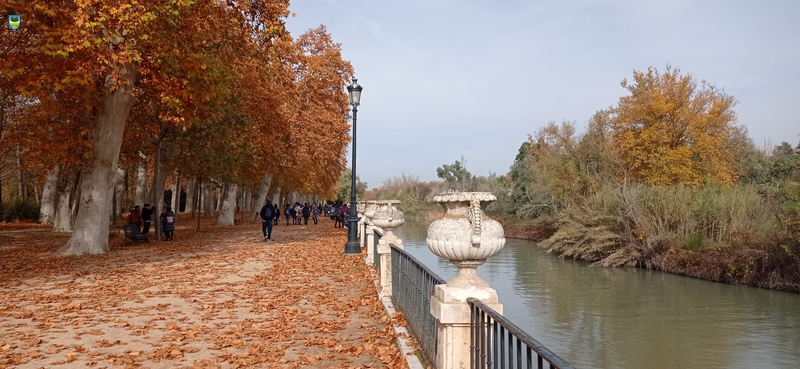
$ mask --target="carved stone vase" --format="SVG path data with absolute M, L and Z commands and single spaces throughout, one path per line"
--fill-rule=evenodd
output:
M 366 209 L 364 213 L 365 217 L 366 224 L 368 225 L 372 225 L 372 218 L 376 212 L 378 207 L 375 201 L 367 201 Z
M 394 235 L 393 230 L 400 226 L 404 223 L 404 213 L 394 207 L 401 202 L 398 200 L 376 200 L 377 210 L 371 219 L 372 225 L 379 227 L 386 231 L 386 233 L 381 239 L 381 241 L 389 242 L 393 242 L 399 246 L 401 246 L 402 241 Z
M 497 198 L 493 194 L 486 192 L 451 192 L 436 195 L 432 199 L 441 204 L 446 211 L 444 217 L 431 223 L 428 229 L 427 238 L 427 244 L 430 250 L 439 257 L 447 259 L 459 268 L 458 275 L 448 282 L 447 285 L 458 288 L 488 287 L 488 282 L 477 275 L 477 267 L 481 265 L 489 258 L 499 253 L 505 245 L 504 231 L 500 223 L 488 217 L 484 212 L 485 207 Z

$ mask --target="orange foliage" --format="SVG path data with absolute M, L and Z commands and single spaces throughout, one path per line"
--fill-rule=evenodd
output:
M 614 148 L 618 151 L 623 166 L 634 178 L 649 183 L 662 185 L 680 183 L 696 186 L 706 180 L 724 184 L 732 183 L 736 179 L 728 143 L 735 128 L 735 114 L 733 110 L 736 100 L 711 84 L 702 81 L 698 84 L 690 74 L 681 74 L 679 69 L 668 66 L 662 73 L 651 67 L 646 72 L 634 71 L 633 81 L 622 80 L 622 86 L 630 91 L 630 95 L 621 97 L 612 124 Z

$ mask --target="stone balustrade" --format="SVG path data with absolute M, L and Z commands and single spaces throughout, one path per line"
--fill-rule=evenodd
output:
M 482 278 L 477 274 L 477 267 L 501 251 L 505 244 L 504 232 L 501 225 L 484 214 L 485 207 L 496 198 L 490 193 L 474 193 L 452 192 L 437 195 L 433 198 L 446 209 L 444 218 L 434 221 L 428 228 L 427 247 L 438 256 L 448 260 L 459 268 L 458 275 L 445 284 L 436 285 L 434 294 L 430 297 L 430 312 L 437 320 L 436 333 L 438 337 L 436 352 L 429 356 L 436 358 L 435 368 L 442 369 L 468 368 L 470 364 L 470 344 L 471 310 L 467 299 L 476 299 L 501 314 L 503 306 L 499 303 L 496 291 Z M 362 244 L 367 248 L 366 263 L 373 264 L 373 252 L 380 254 L 379 293 L 384 296 L 392 296 L 391 246 L 403 250 L 403 242 L 392 232 L 404 223 L 404 214 L 395 207 L 401 202 L 397 200 L 380 200 L 364 202 L 364 223 L 359 225 L 363 240 Z M 385 230 L 385 234 L 379 241 L 373 251 L 374 232 L 377 227 Z

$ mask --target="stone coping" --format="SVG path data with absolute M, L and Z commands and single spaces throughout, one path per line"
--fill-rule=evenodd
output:
M 475 200 L 483 202 L 488 201 L 496 201 L 496 196 L 489 192 L 450 192 L 446 193 L 440 193 L 432 197 L 434 202 L 457 202 L 470 201 Z

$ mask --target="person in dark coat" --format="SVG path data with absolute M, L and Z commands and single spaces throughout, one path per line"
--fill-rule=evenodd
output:
M 276 215 L 276 210 L 271 201 L 272 200 L 267 200 L 266 204 L 262 208 L 260 211 L 260 216 L 262 219 L 262 232 L 264 237 L 264 241 L 270 241 L 273 227 L 273 220 Z
M 305 203 L 302 209 L 302 216 L 304 220 L 304 225 L 308 225 L 308 220 L 311 215 L 311 209 L 308 203 Z
M 143 228 L 141 232 L 143 234 L 149 234 L 149 230 L 151 225 L 152 217 L 154 210 L 149 204 L 145 203 L 144 207 L 141 211 L 141 219 L 143 224 Z
M 166 206 L 165 211 L 161 213 L 160 217 L 162 221 L 163 225 L 163 229 L 166 241 L 172 241 L 174 234 L 174 229 L 175 215 L 170 206 Z

